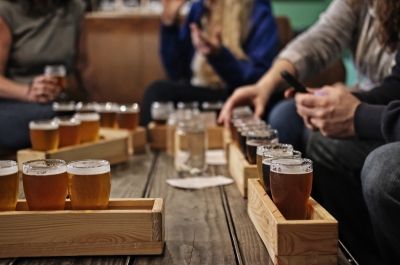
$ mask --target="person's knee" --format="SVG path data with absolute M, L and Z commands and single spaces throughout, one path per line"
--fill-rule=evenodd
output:
M 287 124 L 287 120 L 296 115 L 296 109 L 294 100 L 288 99 L 290 100 L 285 100 L 278 103 L 272 110 L 268 118 L 269 122 L 273 128 L 280 126 L 282 124 Z

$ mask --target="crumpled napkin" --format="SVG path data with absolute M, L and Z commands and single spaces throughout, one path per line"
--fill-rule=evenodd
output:
M 208 187 L 220 186 L 229 184 L 233 183 L 233 180 L 229 178 L 222 176 L 214 176 L 212 177 L 191 177 L 187 178 L 171 179 L 166 180 L 166 182 L 170 185 L 174 187 L 190 189 L 200 189 Z

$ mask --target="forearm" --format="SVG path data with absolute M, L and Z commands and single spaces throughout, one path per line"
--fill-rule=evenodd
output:
M 22 100 L 26 101 L 28 97 L 29 87 L 29 85 L 17 83 L 3 76 L 0 76 L 0 97 L 5 98 L 20 100 Z

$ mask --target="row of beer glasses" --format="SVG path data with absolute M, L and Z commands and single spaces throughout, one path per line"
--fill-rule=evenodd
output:
M 131 130 L 135 130 L 139 126 L 140 114 L 140 106 L 136 103 L 119 104 L 111 102 L 101 103 L 91 102 L 87 103 L 79 102 L 76 105 L 74 102 L 64 103 L 59 103 L 57 102 L 53 104 L 53 109 L 57 114 L 57 116 L 71 116 L 77 113 L 98 113 L 100 116 L 100 126 L 107 128 L 118 128 Z
M 34 160 L 23 163 L 23 187 L 27 203 L 29 210 L 64 210 L 67 192 L 69 193 L 72 209 L 77 210 L 102 210 L 107 208 L 109 199 L 111 186 L 110 178 L 110 165 L 108 161 L 102 160 L 84 160 L 71 162 L 67 164 L 65 161 L 56 159 L 49 159 L 45 160 Z M 16 207 L 19 189 L 19 185 L 18 164 L 14 161 L 0 161 L 0 211 L 13 211 Z

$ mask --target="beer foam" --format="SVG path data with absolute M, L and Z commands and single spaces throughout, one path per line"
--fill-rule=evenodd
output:
M 301 174 L 313 172 L 312 163 L 312 161 L 308 159 L 289 159 L 281 158 L 283 159 L 278 159 L 271 161 L 271 166 L 270 168 L 271 172 L 277 173 L 288 174 Z
M 136 104 L 126 105 L 122 105 L 119 107 L 119 111 L 117 112 L 122 113 L 139 113 L 140 111 L 139 105 L 135 103 Z
M 18 165 L 16 162 L 12 161 L 0 161 L 0 176 L 4 176 L 14 174 L 18 172 Z
M 84 160 L 82 161 L 70 162 L 67 166 L 67 171 L 69 174 L 80 175 L 90 175 L 103 174 L 109 172 L 110 172 L 110 165 L 108 161 L 102 160 Z
M 75 118 L 67 118 L 57 117 L 54 119 L 59 125 L 64 126 L 76 126 L 81 124 L 81 121 Z
M 45 120 L 41 121 L 31 121 L 29 124 L 29 128 L 35 130 L 51 130 L 58 129 L 59 126 L 58 123 L 52 120 Z
M 102 113 L 114 113 L 118 111 L 119 107 L 120 106 L 116 103 L 108 102 L 106 103 L 102 103 L 95 105 L 95 108 L 97 112 Z
M 100 115 L 97 113 L 76 113 L 73 117 L 81 121 L 99 121 L 100 119 Z
M 31 161 L 29 162 L 23 163 L 23 173 L 27 175 L 36 176 L 46 176 L 59 174 L 64 173 L 67 171 L 66 166 L 65 164 L 55 163 L 57 164 L 45 163 L 42 161 Z

